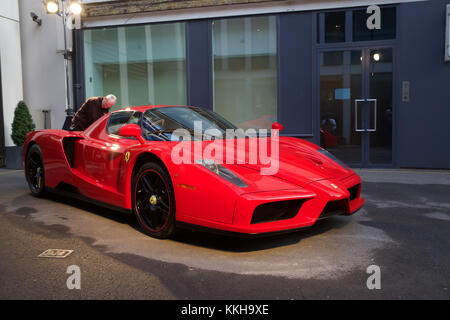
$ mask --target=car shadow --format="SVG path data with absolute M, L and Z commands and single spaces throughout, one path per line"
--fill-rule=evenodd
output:
M 187 229 L 179 229 L 171 241 L 175 241 L 216 250 L 231 252 L 248 252 L 265 250 L 297 244 L 303 240 L 311 237 L 320 236 L 333 230 L 342 228 L 350 222 L 343 217 L 331 217 L 331 218 L 318 221 L 312 226 L 300 230 L 273 235 L 262 236 L 251 238 L 228 235 L 217 234 L 203 231 L 199 231 Z
M 211 249 L 227 252 L 249 252 L 258 251 L 293 245 L 298 243 L 305 239 L 323 235 L 333 230 L 339 229 L 348 224 L 351 220 L 347 217 L 331 217 L 327 219 L 317 221 L 313 226 L 296 231 L 274 235 L 262 236 L 253 238 L 249 238 L 225 234 L 218 234 L 201 230 L 193 230 L 182 228 L 178 228 L 174 236 L 170 239 L 160 241 L 171 241 Z M 138 232 L 142 232 L 138 223 L 134 215 L 121 212 L 82 200 L 58 194 L 50 193 L 45 196 L 49 200 L 75 207 L 82 210 L 95 214 L 122 224 L 127 224 Z
M 99 205 L 83 200 L 60 194 L 56 193 L 48 193 L 44 196 L 48 200 L 64 204 L 98 215 L 122 224 L 126 224 L 130 225 L 133 229 L 139 230 L 139 226 L 133 214 L 128 214 Z

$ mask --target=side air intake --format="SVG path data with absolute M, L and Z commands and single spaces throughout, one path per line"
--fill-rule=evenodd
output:
M 82 139 L 80 138 L 68 137 L 63 139 L 63 146 L 65 155 L 69 165 L 72 169 L 74 166 L 74 155 L 75 145 L 75 141 Z
M 255 209 L 252 217 L 251 224 L 269 222 L 283 220 L 292 218 L 296 216 L 305 200 L 301 199 L 294 200 L 290 200 L 274 202 L 265 203 L 258 206 Z

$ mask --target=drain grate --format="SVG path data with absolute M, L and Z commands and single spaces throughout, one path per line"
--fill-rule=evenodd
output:
M 73 250 L 59 249 L 48 249 L 42 253 L 38 255 L 38 257 L 55 258 L 65 258 L 73 252 Z

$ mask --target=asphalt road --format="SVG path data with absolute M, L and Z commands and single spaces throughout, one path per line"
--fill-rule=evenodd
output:
M 150 238 L 140 232 L 134 217 L 75 200 L 53 195 L 40 199 L 32 197 L 29 192 L 22 171 L 0 170 L 0 299 L 407 299 L 450 299 L 450 171 L 396 170 L 357 170 L 363 179 L 363 196 L 367 199 L 366 206 L 352 217 L 340 216 L 321 221 L 312 228 L 295 233 L 259 239 L 241 239 L 184 230 L 171 240 L 158 240 Z M 378 265 L 381 271 L 381 289 L 369 290 L 366 285 L 367 269 L 371 265 Z M 69 290 L 66 285 L 69 265 L 78 265 L 81 271 L 81 289 Z M 40 258 L 39 254 L 49 248 L 75 250 L 66 258 Z

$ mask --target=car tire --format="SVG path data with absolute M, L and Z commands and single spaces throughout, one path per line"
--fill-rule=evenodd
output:
M 133 177 L 132 182 L 132 201 L 133 211 L 138 221 L 143 232 L 148 235 L 155 238 L 163 239 L 171 237 L 175 231 L 175 198 L 171 180 L 167 170 L 157 163 L 152 162 L 142 165 Z
M 29 149 L 27 153 L 25 165 L 26 175 L 26 179 L 30 190 L 33 196 L 40 197 L 45 194 L 45 174 L 44 163 L 41 149 L 38 144 L 33 144 Z

